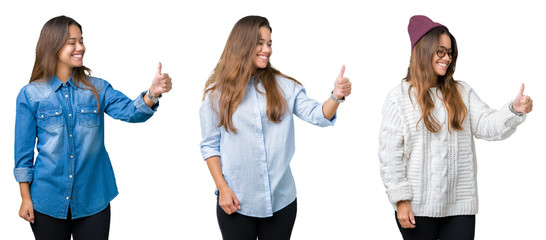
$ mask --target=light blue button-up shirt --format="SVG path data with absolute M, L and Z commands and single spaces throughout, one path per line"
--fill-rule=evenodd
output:
M 90 216 L 106 208 L 108 204 L 118 193 L 113 170 L 104 143 L 104 112 L 114 118 L 129 122 L 144 122 L 155 112 L 145 104 L 142 98 L 142 94 L 132 101 L 122 93 L 113 89 L 109 83 L 102 79 L 90 77 L 89 80 L 98 90 L 100 109 L 97 108 L 97 102 L 93 93 L 89 90 L 75 87 L 71 77 L 65 84 L 55 77 L 48 81 L 37 81 L 24 86 L 17 97 L 15 135 L 15 163 L 14 174 L 17 182 L 31 182 L 30 191 L 33 207 L 37 211 L 59 219 L 66 219 L 70 206 L 72 219 Z M 34 151 L 36 147 L 38 153 L 34 162 Z
M 208 93 L 200 109 L 200 118 L 202 135 L 201 148 L 202 155 L 205 160 L 213 156 L 220 156 L 223 174 L 228 185 L 239 200 L 241 209 L 236 212 L 247 216 L 258 217 L 269 217 L 295 200 L 296 196 L 296 188 L 289 164 L 295 151 L 294 129 L 293 114 L 305 121 L 320 126 L 333 126 L 336 116 L 329 120 L 324 117 L 321 104 L 307 96 L 304 88 L 300 85 L 289 79 L 282 77 L 277 77 L 277 83 L 284 95 L 288 108 L 280 123 L 274 123 L 269 120 L 266 114 L 266 97 L 258 92 L 254 86 L 254 79 L 251 79 L 247 87 L 244 98 L 232 116 L 232 120 L 238 133 L 227 132 L 223 127 L 219 127 L 219 117 L 216 110 L 218 105 L 212 106 Z M 261 93 L 265 91 L 260 81 L 257 85 Z

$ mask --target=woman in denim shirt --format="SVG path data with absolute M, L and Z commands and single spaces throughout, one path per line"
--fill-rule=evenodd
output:
M 17 98 L 15 134 L 15 162 L 14 175 L 20 186 L 22 201 L 19 215 L 30 223 L 36 239 L 70 239 L 71 235 L 76 239 L 108 239 L 110 220 L 110 212 L 109 203 L 118 193 L 112 167 L 104 145 L 104 112 L 114 118 L 129 122 L 143 122 L 150 118 L 158 107 L 158 97 L 172 89 L 171 78 L 165 73 L 161 73 L 161 63 L 153 79 L 151 87 L 132 101 L 122 93 L 116 90 L 105 80 L 89 76 L 90 70 L 83 65 L 83 58 L 85 51 L 81 26 L 74 20 L 65 16 L 59 16 L 48 21 L 42 29 L 36 50 L 36 59 L 29 84 L 22 88 Z M 34 148 L 39 152 L 34 160 Z
M 322 104 L 306 96 L 305 90 L 299 82 L 283 74 L 271 66 L 269 59 L 272 53 L 271 28 L 267 19 L 259 16 L 248 16 L 238 21 L 233 28 L 219 62 L 205 86 L 204 101 L 200 110 L 202 136 L 201 149 L 218 190 L 217 218 L 224 239 L 289 239 L 296 216 L 296 192 L 294 180 L 289 165 L 295 149 L 293 114 L 310 123 L 320 126 L 332 126 L 335 121 L 335 114 L 340 102 L 351 93 L 351 84 L 348 79 L 343 77 L 344 66 L 335 82 L 333 91 L 330 98 Z

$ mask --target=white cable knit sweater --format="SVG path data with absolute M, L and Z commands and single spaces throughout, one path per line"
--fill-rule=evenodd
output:
M 525 115 L 518 116 L 510 111 L 509 106 L 511 101 L 498 110 L 490 109 L 465 82 L 460 82 L 460 93 L 468 111 L 462 131 L 448 131 L 446 121 L 446 113 L 440 97 L 441 93 L 432 88 L 435 105 L 434 114 L 435 118 L 442 126 L 441 130 L 435 133 L 429 132 L 422 121 L 417 124 L 421 114 L 419 106 L 413 93 L 411 102 L 408 92 L 409 84 L 404 80 L 400 85 L 391 90 L 383 106 L 383 117 L 380 131 L 379 144 L 379 154 L 381 174 L 388 197 L 396 211 L 396 202 L 409 199 L 415 216 L 441 217 L 457 215 L 472 215 L 478 213 L 478 201 L 476 177 L 476 160 L 474 142 L 474 137 L 491 141 L 505 139 L 515 132 L 517 126 L 525 120 Z

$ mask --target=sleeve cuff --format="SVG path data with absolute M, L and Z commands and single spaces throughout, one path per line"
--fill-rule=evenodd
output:
M 411 187 L 408 182 L 404 182 L 392 187 L 391 187 L 387 190 L 387 194 L 389 198 L 389 201 L 393 204 L 395 204 L 400 201 L 405 200 L 411 200 L 412 198 L 412 192 Z
M 220 152 L 221 151 L 208 148 L 201 148 L 201 152 L 203 157 L 203 161 L 204 159 L 205 161 L 209 158 L 215 156 L 220 156 Z
M 525 121 L 527 114 L 523 113 L 519 113 L 515 111 L 512 107 L 512 101 L 506 103 L 504 107 L 500 109 L 503 111 L 503 115 L 505 116 L 506 122 L 505 120 L 505 125 L 511 127 L 517 126 L 523 122 Z
M 32 182 L 33 180 L 34 169 L 30 168 L 14 168 L 14 175 L 17 182 Z
M 316 120 L 318 126 L 325 127 L 330 126 L 334 126 L 335 123 L 337 118 L 337 110 L 336 112 L 332 118 L 332 119 L 328 120 L 330 119 L 325 118 L 323 111 L 322 111 L 324 103 L 323 102 L 320 106 L 320 111 L 315 111 L 315 115 L 314 117 Z
M 152 115 L 153 114 L 156 112 L 159 105 L 159 102 L 153 105 L 152 108 L 148 107 L 144 101 L 143 98 L 147 91 L 143 91 L 134 101 L 135 102 L 133 102 L 137 110 L 143 113 Z

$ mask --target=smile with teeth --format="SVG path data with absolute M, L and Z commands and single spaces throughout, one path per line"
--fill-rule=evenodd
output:
M 267 61 L 268 60 L 268 56 L 262 55 L 258 55 L 258 59 L 259 58 L 264 61 Z
M 442 68 L 447 68 L 448 65 L 446 63 L 438 62 L 436 63 Z

